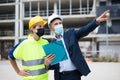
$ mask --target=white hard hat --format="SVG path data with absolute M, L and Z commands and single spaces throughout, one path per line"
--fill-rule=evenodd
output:
M 58 15 L 54 13 L 50 16 L 49 15 L 48 22 L 48 27 L 50 27 L 50 25 L 52 22 L 53 21 L 56 19 L 61 19 L 59 20 L 63 21 L 63 18 L 62 18 Z

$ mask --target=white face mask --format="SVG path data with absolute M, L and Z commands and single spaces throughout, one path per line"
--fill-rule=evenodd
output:
M 54 27 L 54 30 L 55 34 L 60 35 L 64 34 L 63 33 L 63 25 L 61 24 L 57 25 Z

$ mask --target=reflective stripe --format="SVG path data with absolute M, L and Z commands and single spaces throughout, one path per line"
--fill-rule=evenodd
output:
M 39 65 L 44 63 L 44 59 L 38 59 L 36 60 L 23 61 L 22 59 L 22 65 L 27 66 L 32 66 Z
M 28 70 L 28 73 L 30 73 L 30 75 L 35 76 L 43 74 L 47 72 L 47 69 L 43 68 L 44 69 L 34 70 Z

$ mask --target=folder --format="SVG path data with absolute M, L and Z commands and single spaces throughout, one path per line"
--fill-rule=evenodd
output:
M 44 52 L 45 50 L 46 55 L 53 54 L 55 55 L 55 57 L 53 61 L 52 60 L 51 65 L 53 65 L 59 63 L 61 61 L 69 59 L 68 58 L 63 44 L 62 41 L 53 41 L 55 42 L 51 42 L 48 44 L 43 46 Z

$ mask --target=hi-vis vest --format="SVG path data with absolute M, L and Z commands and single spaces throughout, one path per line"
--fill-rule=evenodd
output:
M 48 44 L 48 41 L 44 39 L 41 38 L 37 41 L 34 40 L 33 37 L 29 37 L 29 38 L 23 41 L 15 50 L 13 54 L 16 59 L 20 59 L 22 60 L 22 64 L 23 70 L 27 70 L 30 74 L 32 76 L 23 77 L 22 80 L 48 80 L 48 73 L 46 69 L 45 68 L 44 61 L 44 57 L 46 56 L 44 51 L 42 47 L 43 45 Z

